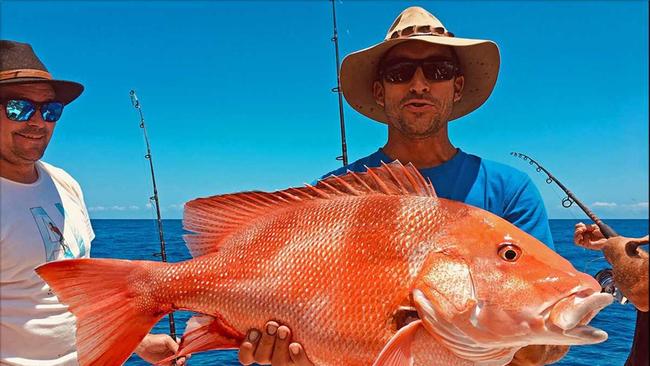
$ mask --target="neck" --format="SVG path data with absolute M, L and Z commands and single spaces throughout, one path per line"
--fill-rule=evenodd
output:
M 16 182 L 27 184 L 34 183 L 38 178 L 38 173 L 34 162 L 26 164 L 14 164 L 5 160 L 0 158 L 0 177 Z
M 448 135 L 447 126 L 443 128 L 434 135 L 423 138 L 413 138 L 405 135 L 400 131 L 389 125 L 388 141 L 383 148 L 384 153 L 394 160 L 399 160 L 402 164 L 412 163 L 416 168 L 421 169 L 434 167 L 440 165 L 453 158 L 457 151 L 450 141 Z

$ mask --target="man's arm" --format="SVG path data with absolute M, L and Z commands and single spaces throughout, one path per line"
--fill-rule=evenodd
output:
M 514 190 L 506 194 L 506 201 L 504 209 L 503 218 L 539 240 L 550 248 L 555 250 L 554 244 L 550 229 L 548 217 L 543 201 L 539 192 L 531 180 L 526 175 L 525 178 L 520 184 L 508 187 Z
M 578 223 L 575 228 L 574 241 L 577 245 L 594 250 L 602 250 L 607 261 L 611 264 L 615 283 L 619 289 L 637 309 L 637 317 L 634 338 L 630 353 L 625 365 L 630 366 L 648 365 L 648 321 L 648 253 L 639 248 L 640 245 L 648 243 L 648 236 L 637 239 L 618 237 L 606 239 L 597 226 L 593 225 L 588 226 L 582 223 Z
M 639 248 L 639 245 L 648 244 L 648 235 L 644 238 L 638 239 L 633 239 L 622 237 L 617 237 L 608 239 L 602 250 L 604 255 L 608 262 L 612 264 L 614 280 L 616 284 L 623 294 L 639 310 L 645 312 L 649 311 L 648 298 L 648 253 Z
M 648 275 L 649 264 L 648 253 L 638 247 L 649 242 L 648 236 L 636 239 L 620 236 L 606 239 L 597 226 L 593 224 L 589 226 L 579 222 L 575 227 L 574 242 L 578 245 L 588 249 L 601 250 L 606 259 L 612 266 L 612 271 L 616 285 L 625 297 L 639 310 L 645 312 L 649 310 L 648 298 L 649 292 L 648 284 L 649 280 Z

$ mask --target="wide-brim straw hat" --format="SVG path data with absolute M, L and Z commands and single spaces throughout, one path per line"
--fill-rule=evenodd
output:
M 454 37 L 437 18 L 421 7 L 408 7 L 396 18 L 386 35 L 384 41 L 366 49 L 349 54 L 342 62 L 340 75 L 342 91 L 348 103 L 361 114 L 380 122 L 387 123 L 387 118 L 383 108 L 377 105 L 373 95 L 373 82 L 378 80 L 378 65 L 385 53 L 394 46 L 407 41 L 417 41 L 453 47 L 459 61 L 460 69 L 465 81 L 461 100 L 454 104 L 449 120 L 457 119 L 475 110 L 485 102 L 491 93 L 496 82 L 500 63 L 499 49 L 493 41 Z
M 19 84 L 47 84 L 51 86 L 55 94 L 55 100 L 65 104 L 69 103 L 75 99 L 83 92 L 84 88 L 80 83 L 62 80 L 54 80 L 48 70 L 36 55 L 29 44 L 6 40 L 0 40 L 0 98 L 11 97 L 5 94 L 5 86 Z

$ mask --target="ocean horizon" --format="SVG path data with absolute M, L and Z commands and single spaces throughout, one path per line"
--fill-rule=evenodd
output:
M 92 244 L 91 256 L 97 258 L 114 258 L 138 260 L 160 260 L 154 255 L 160 251 L 159 237 L 156 220 L 148 219 L 92 219 L 92 223 L 96 237 Z M 609 339 L 601 344 L 572 347 L 568 355 L 554 365 L 573 366 L 583 365 L 596 366 L 612 366 L 623 365 L 627 357 L 633 337 L 636 313 L 632 305 L 613 304 L 602 310 L 590 324 L 609 333 Z M 569 219 L 551 219 L 549 221 L 557 252 L 570 261 L 579 270 L 593 275 L 600 269 L 610 267 L 599 252 L 587 250 L 574 245 L 572 241 L 574 224 L 581 220 Z M 168 262 L 178 262 L 192 258 L 182 239 L 182 219 L 163 219 L 163 227 Z M 219 365 L 238 366 L 236 350 L 202 352 L 192 356 L 188 364 L 196 366 Z M 605 219 L 604 221 L 622 236 L 637 237 L 648 235 L 648 219 Z M 192 312 L 181 311 L 174 313 L 178 337 L 182 335 L 187 319 L 192 316 Z M 169 333 L 166 316 L 153 328 L 152 333 Z M 134 354 L 125 364 L 131 366 L 143 366 L 147 364 Z

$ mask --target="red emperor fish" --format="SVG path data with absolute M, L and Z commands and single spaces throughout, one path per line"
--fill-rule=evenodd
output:
M 415 167 L 395 162 L 369 171 L 324 179 L 316 185 L 273 192 L 247 192 L 196 199 L 185 204 L 184 227 L 192 233 L 184 237 L 194 258 L 180 263 L 102 259 L 81 259 L 52 262 L 35 269 L 77 318 L 76 340 L 80 365 L 116 365 L 124 362 L 155 323 L 168 313 L 181 309 L 200 313 L 182 339 L 179 355 L 214 349 L 238 348 L 247 330 L 273 319 L 292 328 L 293 339 L 302 343 L 309 358 L 318 366 L 387 365 L 411 365 L 419 361 L 431 365 L 506 365 L 519 348 L 534 344 L 579 345 L 606 341 L 606 332 L 585 325 L 612 300 L 592 277 L 576 270 L 571 263 L 522 230 L 489 212 L 459 202 L 438 198 L 430 182 L 425 181 Z M 399 329 L 403 308 L 416 310 L 418 319 Z

